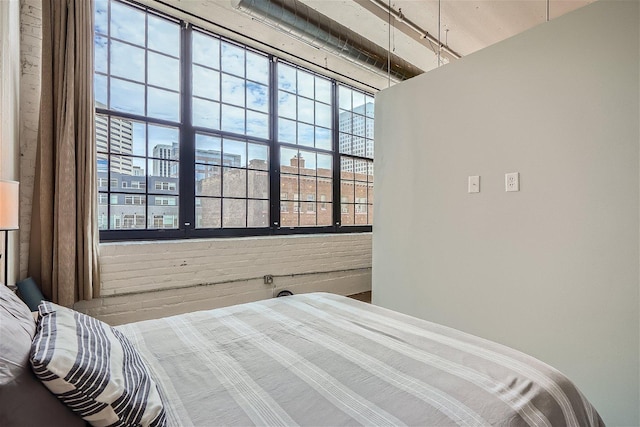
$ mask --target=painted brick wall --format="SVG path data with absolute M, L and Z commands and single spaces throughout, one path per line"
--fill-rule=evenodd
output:
M 107 243 L 101 245 L 102 298 L 77 303 L 75 308 L 113 324 L 118 324 L 274 297 L 280 290 L 287 289 L 295 293 L 322 291 L 348 295 L 371 290 L 371 233 L 355 234 L 272 237 L 261 237 L 154 242 Z M 274 275 L 274 285 L 264 285 L 263 275 Z

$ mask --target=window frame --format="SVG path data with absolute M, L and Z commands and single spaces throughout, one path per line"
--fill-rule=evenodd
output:
M 338 86 L 342 85 L 373 98 L 373 94 L 281 58 L 215 33 L 201 27 L 133 1 L 123 0 L 109 0 L 109 5 L 114 1 L 137 8 L 148 14 L 178 23 L 180 27 L 179 55 L 180 83 L 180 122 L 178 123 L 145 115 L 132 114 L 94 106 L 95 112 L 104 116 L 142 122 L 146 124 L 171 126 L 179 128 L 179 174 L 177 194 L 159 194 L 162 190 L 154 190 L 151 186 L 149 171 L 138 179 L 144 183 L 140 188 L 115 189 L 108 185 L 106 191 L 100 192 L 101 186 L 96 191 L 107 196 L 109 202 L 106 213 L 107 226 L 115 221 L 112 229 L 101 229 L 99 233 L 101 242 L 139 240 L 149 240 L 279 235 L 372 232 L 372 225 L 341 225 L 341 200 L 340 187 L 341 181 L 338 116 L 339 112 Z M 268 115 L 269 133 L 266 139 L 219 130 L 213 132 L 216 136 L 266 144 L 269 149 L 269 210 L 268 226 L 260 228 L 245 227 L 239 228 L 196 228 L 196 208 L 197 200 L 195 180 L 196 172 L 196 133 L 212 134 L 211 129 L 192 125 L 192 101 L 193 96 L 192 77 L 192 34 L 197 31 L 212 36 L 222 42 L 226 42 L 267 57 L 269 62 L 269 81 L 268 85 L 269 107 Z M 282 212 L 280 194 L 280 149 L 284 145 L 278 141 L 278 62 L 329 80 L 331 84 L 331 110 L 332 114 L 331 149 L 318 151 L 313 147 L 296 144 L 285 144 L 287 148 L 305 149 L 310 148 L 317 152 L 329 153 L 332 157 L 332 196 L 321 202 L 319 195 L 314 198 L 316 215 L 329 202 L 333 220 L 331 225 L 284 227 L 280 226 Z M 145 228 L 122 228 L 125 224 L 123 217 L 116 221 L 111 211 L 112 197 L 122 197 L 125 190 L 142 190 L 136 193 L 147 198 L 145 205 Z M 152 228 L 148 219 L 154 215 L 149 210 L 151 197 L 177 197 L 178 229 Z M 307 200 L 298 200 L 299 212 L 306 211 Z M 108 162 L 107 183 L 111 183 L 111 166 Z M 108 142 L 106 158 L 113 154 Z M 144 158 L 146 163 L 153 157 L 147 152 Z M 102 75 L 111 76 L 108 68 Z

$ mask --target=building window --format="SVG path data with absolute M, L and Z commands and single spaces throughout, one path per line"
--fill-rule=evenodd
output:
M 106 240 L 137 238 L 168 238 L 263 234 L 286 232 L 330 232 L 347 225 L 355 231 L 370 231 L 373 181 L 373 96 L 327 77 L 194 26 L 145 6 L 118 0 L 95 1 L 95 71 L 94 76 L 100 237 Z
M 145 198 L 144 196 L 136 195 L 124 195 L 125 205 L 144 205 L 145 203 Z

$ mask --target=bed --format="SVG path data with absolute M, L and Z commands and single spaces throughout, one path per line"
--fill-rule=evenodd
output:
M 326 293 L 314 293 L 280 298 L 124 325 L 108 329 L 125 337 L 143 362 L 164 406 L 162 422 L 172 426 L 295 425 L 406 425 L 594 426 L 604 425 L 596 411 L 575 386 L 557 370 L 523 353 L 465 333 L 348 298 Z

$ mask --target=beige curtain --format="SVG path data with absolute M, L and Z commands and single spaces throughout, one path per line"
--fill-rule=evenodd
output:
M 41 285 L 44 296 L 59 304 L 69 306 L 78 300 L 90 299 L 99 295 L 98 236 L 96 217 L 97 206 L 96 193 L 96 157 L 94 144 L 93 73 L 93 0 L 42 0 L 42 87 L 30 246 L 29 273 Z

